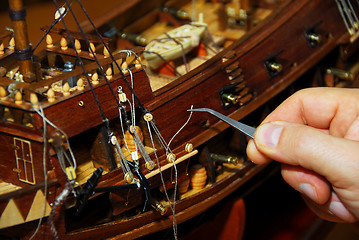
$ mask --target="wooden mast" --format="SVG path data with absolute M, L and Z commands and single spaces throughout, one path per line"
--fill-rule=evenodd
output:
M 29 41 L 26 22 L 25 20 L 26 12 L 22 0 L 9 0 L 9 14 L 12 21 L 12 25 L 14 30 L 15 47 L 16 57 L 19 65 L 19 69 L 20 73 L 24 76 L 24 81 L 31 82 L 35 80 L 35 76 L 33 72 L 32 53 L 32 49 Z

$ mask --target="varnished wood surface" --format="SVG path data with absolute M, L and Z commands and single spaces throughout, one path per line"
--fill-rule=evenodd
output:
M 252 169 L 246 174 L 245 178 L 239 177 L 234 179 L 228 182 L 223 189 L 225 191 L 206 195 L 206 197 L 199 201 L 192 201 L 196 203 L 190 205 L 183 208 L 183 211 L 179 211 L 176 215 L 176 222 L 180 223 L 184 222 L 197 215 L 214 205 L 234 191 L 239 187 L 243 185 L 264 168 L 267 167 L 262 165 Z M 161 230 L 172 227 L 172 218 L 170 215 L 168 218 L 148 224 L 134 230 L 118 236 L 110 238 L 114 240 L 121 239 L 132 239 L 135 237 L 144 236 L 152 232 L 151 228 L 155 228 Z
M 28 28 L 29 39 L 31 43 L 35 46 L 44 33 L 39 29 L 47 24 L 51 23 L 54 19 L 54 15 L 56 11 L 56 8 L 52 0 L 27 1 L 25 0 L 24 5 L 27 11 L 26 21 Z M 101 7 L 99 7 L 99 2 L 95 0 L 85 0 L 87 1 L 82 1 L 88 13 L 93 20 L 103 15 L 118 5 L 122 2 L 127 2 L 124 0 L 119 1 L 117 0 L 104 0 L 100 3 Z M 0 30 L 3 30 L 6 26 L 11 28 L 12 24 L 9 18 L 8 12 L 4 10 L 0 12 Z M 67 24 L 70 29 L 74 31 L 78 31 L 76 24 L 72 19 L 65 23 Z M 78 18 L 79 22 L 83 22 L 86 20 L 86 16 L 83 14 L 78 14 Z M 80 13 L 81 9 L 74 3 L 74 13 Z M 38 49 L 42 49 L 46 45 L 43 43 Z M 62 28 L 64 24 L 61 23 L 58 25 Z
M 220 110 L 223 114 L 229 115 L 233 118 L 239 120 L 285 88 L 310 68 L 319 60 L 335 48 L 342 37 L 346 35 L 346 31 L 341 22 L 337 23 L 341 18 L 335 5 L 331 2 L 307 1 L 304 9 L 302 3 L 294 2 L 286 11 L 271 22 L 269 28 L 264 28 L 240 45 L 231 47 L 234 56 L 224 64 L 220 62 L 221 58 L 215 63 L 208 62 L 204 64 L 207 68 L 200 67 L 199 71 L 194 70 L 194 76 L 188 81 L 184 82 L 173 89 L 169 90 L 163 94 L 162 98 L 156 99 L 148 107 L 153 110 L 154 115 L 161 116 L 166 115 L 166 120 L 160 119 L 156 122 L 163 131 L 165 136 L 173 134 L 181 125 L 176 119 L 185 119 L 188 114 L 185 110 L 190 108 L 192 104 L 196 103 L 195 108 L 201 107 L 218 108 L 219 103 L 218 90 L 228 82 L 223 71 L 226 65 L 236 62 L 241 66 L 246 81 L 250 90 L 256 93 L 257 97 L 247 105 L 238 109 Z M 204 136 L 213 136 L 224 130 L 228 125 L 207 114 L 193 114 L 191 122 L 175 140 L 181 143 L 181 137 L 195 133 L 196 137 L 202 143 L 208 138 Z M 283 52 L 276 58 L 284 67 L 283 72 L 274 78 L 270 78 L 263 63 L 267 57 L 281 51 Z M 315 48 L 310 48 L 305 38 L 304 32 L 309 27 L 321 21 L 318 30 L 324 37 L 324 41 Z M 208 131 L 202 131 L 199 125 L 207 120 L 214 124 Z M 327 11 L 317 13 L 316 10 L 325 5 Z M 175 114 L 166 109 L 178 109 Z M 271 25 L 282 26 L 272 30 Z M 203 94 L 203 89 L 207 89 L 208 94 Z M 174 123 L 169 127 L 168 122 Z M 199 83 L 206 78 L 205 82 Z
M 216 184 L 203 194 L 196 194 L 190 198 L 190 201 L 179 201 L 176 205 L 176 217 L 177 223 L 183 222 L 195 216 L 225 197 L 247 181 L 266 166 L 259 166 L 252 169 L 249 165 L 242 171 L 240 171 L 233 175 L 228 176 L 221 184 Z M 119 235 L 113 239 L 131 239 L 149 234 L 155 231 L 171 227 L 172 221 L 171 211 L 168 211 L 165 217 L 161 217 L 157 212 L 148 212 L 143 214 L 142 217 L 136 217 L 132 218 L 127 221 L 123 221 L 119 220 L 122 226 L 118 225 L 115 223 L 105 224 L 101 226 L 103 238 L 104 236 Z M 93 236 L 93 232 L 97 228 L 89 228 L 79 231 L 75 231 L 68 233 L 67 237 L 70 237 L 74 239 L 86 239 L 89 237 Z M 219 191 L 221 189 L 224 191 Z
M 66 29 L 58 28 L 52 28 L 49 33 L 51 34 L 49 35 L 53 34 L 65 37 L 69 37 L 67 33 Z M 102 42 L 99 36 L 95 35 L 88 34 L 86 36 L 89 41 L 95 43 L 102 43 Z M 76 39 L 81 40 L 85 40 L 82 34 L 81 35 L 78 31 L 74 32 L 75 31 L 69 31 L 70 35 Z M 41 29 L 43 32 L 47 32 L 48 31 L 50 27 L 48 26 L 43 26 L 45 27 L 41 27 Z M 107 43 L 111 40 L 111 39 L 104 37 L 101 38 Z

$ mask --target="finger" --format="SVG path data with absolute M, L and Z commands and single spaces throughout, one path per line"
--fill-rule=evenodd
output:
M 320 205 L 316 203 L 309 198 L 305 195 L 302 195 L 303 200 L 304 200 L 307 205 L 316 215 L 325 220 L 335 222 L 346 222 L 346 221 L 338 217 L 329 211 L 327 206 L 325 205 Z
M 314 171 L 323 176 L 332 183 L 338 184 L 337 187 L 347 187 L 345 180 L 343 183 L 342 179 L 347 179 L 347 174 L 357 176 L 356 169 L 359 169 L 359 161 L 356 159 L 359 154 L 359 143 L 354 141 L 334 137 L 326 134 L 318 130 L 304 125 L 281 122 L 265 123 L 258 127 L 254 137 L 254 141 L 257 148 L 261 153 L 274 160 L 287 164 L 299 166 Z M 346 161 L 338 161 L 341 159 L 346 159 Z
M 337 195 L 333 192 L 332 193 L 330 199 L 326 204 L 321 205 L 316 203 L 310 199 L 304 196 L 303 197 L 303 198 L 310 209 L 314 212 L 320 217 L 324 219 L 329 221 L 342 222 L 347 222 L 352 223 L 357 221 L 358 220 L 347 208 L 340 200 Z
M 256 164 L 265 164 L 270 162 L 271 160 L 271 159 L 265 156 L 265 155 L 258 151 L 256 146 L 253 140 L 250 140 L 247 145 L 246 151 L 249 159 Z
M 291 186 L 295 189 L 308 197 L 315 202 L 319 204 L 323 204 L 327 202 L 330 198 L 331 194 L 331 186 L 326 179 L 314 172 L 303 168 L 299 166 L 295 166 L 284 164 L 282 164 L 282 175 L 284 180 Z
M 359 162 L 357 158 L 359 155 L 359 143 L 355 141 L 334 137 L 314 128 L 302 125 L 283 122 L 274 122 L 261 125 L 257 130 L 254 137 L 254 141 L 258 149 L 261 153 L 274 160 L 291 165 L 300 166 L 306 169 L 311 170 L 321 175 L 331 183 L 333 189 L 340 197 L 341 202 L 354 214 L 359 217 L 359 177 L 357 173 L 359 172 Z
M 359 117 L 357 117 L 352 123 L 345 135 L 344 138 L 356 141 L 359 141 L 359 130 L 358 132 L 359 126 Z
M 346 135 L 349 130 L 352 123 L 357 119 L 359 103 L 359 89 L 345 89 L 323 88 L 311 88 L 299 91 L 294 94 L 285 101 L 266 118 L 263 122 L 279 121 L 283 121 L 308 125 L 315 128 L 330 129 L 330 134 L 334 136 L 343 137 Z

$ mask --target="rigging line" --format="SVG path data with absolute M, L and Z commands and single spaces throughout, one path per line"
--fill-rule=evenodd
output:
M 131 117 L 132 125 L 135 126 L 135 101 L 134 94 L 132 91 L 132 106 L 130 102 L 127 97 L 127 100 L 130 106 Z M 128 70 L 130 74 L 131 80 L 131 86 L 133 90 L 134 88 L 134 84 L 133 75 L 131 69 L 127 68 L 126 70 Z M 122 50 L 119 52 L 123 52 L 127 54 L 127 56 L 126 58 L 130 56 L 131 55 L 131 51 Z M 131 131 L 130 126 L 128 126 L 128 130 Z M 136 55 L 135 55 L 136 57 L 138 56 Z M 137 147 L 136 150 L 137 152 Z
M 173 210 L 175 213 L 176 201 L 177 190 L 178 182 L 178 173 L 177 168 L 175 162 L 175 161 L 176 160 L 172 159 L 173 164 L 173 168 L 175 171 L 175 186 L 173 198 Z M 176 219 L 174 216 L 173 221 L 173 229 L 175 238 L 177 239 L 177 226 Z
M 159 133 L 159 131 L 156 127 L 154 123 L 153 124 L 151 120 L 151 125 L 155 133 L 158 138 L 158 141 L 159 139 L 161 145 L 165 148 L 165 149 L 167 153 L 167 146 L 164 139 L 163 140 L 162 136 L 158 135 Z
M 125 124 L 126 122 L 127 128 L 128 130 L 130 127 L 129 121 L 127 117 L 127 115 L 125 109 L 126 108 L 121 102 L 120 96 L 119 95 L 119 99 L 117 103 L 117 98 L 116 101 L 118 106 L 119 112 L 119 116 L 121 120 L 121 125 L 123 133 L 124 133 L 123 128 L 122 116 L 121 116 L 123 113 Z M 120 95 L 120 88 L 123 89 L 121 88 L 123 87 L 118 87 L 119 90 L 118 91 Z M 126 101 L 128 100 L 126 95 L 125 94 Z M 121 111 L 122 110 L 124 111 Z
M 61 15 L 56 18 L 56 14 L 55 17 L 55 19 L 51 24 L 49 28 L 46 32 L 41 38 L 33 49 L 32 52 L 33 54 L 37 48 L 44 39 L 49 33 L 55 25 L 63 19 L 67 13 L 67 10 L 65 10 Z M 65 4 L 60 8 L 62 8 L 67 4 Z M 72 4 L 74 0 L 71 2 L 71 6 Z
M 216 53 L 220 52 L 219 51 L 219 47 L 215 41 L 214 42 L 213 36 L 209 30 L 208 25 L 206 25 L 205 28 L 207 32 L 211 42 L 213 43 L 216 50 Z M 211 49 L 210 47 L 209 49 Z
M 134 127 L 133 136 L 132 134 L 135 143 L 136 141 L 137 143 L 138 148 L 142 155 L 142 156 L 146 163 L 150 164 L 154 164 L 153 163 L 150 157 L 145 148 L 145 147 L 141 141 L 137 133 L 135 128 Z M 137 152 L 137 149 L 136 150 Z
M 64 156 L 68 163 L 73 167 L 73 165 L 70 160 L 70 159 L 67 154 L 65 150 L 64 152 Z
M 351 25 L 354 31 L 356 31 L 356 28 L 353 17 L 352 16 L 351 12 L 347 4 L 346 0 L 341 0 L 341 2 L 343 6 L 344 12 L 346 13 L 347 17 L 348 18 Z
M 171 151 L 167 145 L 167 144 L 162 136 L 159 131 L 157 127 L 153 122 L 154 121 L 151 121 L 151 125 L 157 136 L 161 144 L 165 149 L 166 150 L 166 154 L 168 154 L 170 151 L 171 153 Z
M 80 0 L 77 0 L 77 1 L 85 14 L 96 33 L 99 37 L 102 43 L 106 49 L 109 53 L 112 60 L 115 64 L 122 76 L 125 81 L 126 85 L 129 87 L 130 91 L 134 94 L 135 98 L 138 103 L 139 106 L 143 113 L 144 113 L 148 112 L 144 106 L 139 99 L 135 92 L 133 88 L 131 88 L 130 84 L 127 78 L 118 64 L 104 40 L 102 36 L 99 32 L 98 30 L 89 16 L 86 10 L 82 4 Z M 108 82 L 106 78 L 105 78 L 107 83 L 111 90 L 112 93 L 113 91 Z M 83 34 L 83 30 L 79 24 L 78 25 L 80 30 Z M 115 94 L 113 92 L 113 94 L 115 98 Z M 64 0 L 66 1 L 68 0 Z
M 136 60 L 138 60 L 141 66 L 141 67 L 145 73 L 148 79 L 150 79 L 150 78 L 145 67 L 144 66 L 140 58 L 134 51 L 128 49 L 126 50 L 122 50 L 119 52 L 131 52 L 132 55 L 133 53 L 136 57 Z M 174 67 L 172 66 L 171 66 L 172 68 Z M 176 71 L 175 68 L 174 71 Z M 145 52 L 144 50 L 143 52 Z
M 104 76 L 104 78 L 106 82 L 109 87 L 112 94 L 117 104 L 117 99 L 115 94 L 109 83 L 105 73 L 103 70 L 103 69 L 96 56 L 96 55 L 91 47 L 87 37 L 82 28 L 71 7 L 71 5 L 70 4 L 68 9 L 69 9 L 83 37 L 85 41 L 87 46 L 92 54 L 98 66 L 102 76 Z M 68 4 L 68 0 L 65 0 L 67 4 Z M 78 56 L 78 54 L 76 49 L 74 49 L 76 52 Z M 103 40 L 103 44 L 106 45 L 106 44 Z M 109 50 L 110 49 L 107 49 L 109 52 L 111 54 Z M 82 62 L 79 58 L 78 60 Z M 115 61 L 114 58 L 113 61 Z M 69 35 L 69 32 L 68 33 Z
M 119 154 L 118 149 L 117 151 L 117 147 L 116 144 L 114 149 L 116 154 L 116 155 L 119 160 L 122 170 L 124 174 L 124 176 L 127 172 L 125 167 L 123 163 L 123 160 Z
M 132 176 L 130 177 L 133 178 L 133 175 L 128 163 L 123 153 L 117 140 L 116 138 L 116 144 L 117 150 L 116 150 L 120 155 L 123 162 L 124 168 L 125 168 L 127 173 Z
M 172 226 L 173 224 L 174 236 L 176 240 L 177 238 L 177 226 L 175 212 L 175 207 L 173 207 L 169 198 L 165 184 L 165 183 L 161 169 L 161 168 L 156 150 L 150 126 L 148 121 L 146 122 L 147 126 L 147 127 L 151 141 L 154 152 L 154 153 L 159 171 L 160 177 L 164 191 L 165 195 L 171 209 L 173 217 L 173 221 Z
M 131 115 L 131 117 L 132 122 L 130 126 L 129 124 L 127 131 L 128 129 L 128 131 L 132 136 L 132 132 L 131 127 L 132 125 L 134 130 L 135 128 L 135 124 L 134 119 Z M 132 106 L 131 102 L 127 99 L 128 104 L 130 105 L 130 110 L 132 116 L 133 114 L 134 116 L 134 110 L 132 113 Z M 138 151 L 137 145 L 135 141 L 134 143 L 136 152 Z M 125 138 L 124 137 L 124 142 L 125 140 L 127 145 L 127 142 Z M 128 153 L 131 155 L 131 152 Z
M 146 110 L 143 106 L 139 100 L 137 96 L 134 92 L 133 87 L 132 89 L 130 85 L 129 87 L 134 94 L 134 95 L 136 99 L 139 104 L 139 108 L 140 107 L 142 111 L 146 112 Z M 125 76 L 124 75 L 122 71 L 118 65 L 118 64 L 115 60 L 114 62 L 120 71 L 125 80 L 127 85 L 129 85 L 129 83 Z M 75 19 L 75 17 L 73 13 L 71 8 L 69 6 L 69 8 L 72 13 Z M 114 59 L 110 51 L 109 50 L 110 56 L 112 57 L 113 61 Z M 107 49 L 108 51 L 108 48 L 105 43 L 104 45 Z M 78 0 L 78 1 L 82 7 L 83 7 L 82 5 L 80 1 Z M 83 31 L 80 27 L 80 31 L 83 32 Z M 84 11 L 85 13 L 86 11 L 84 9 L 84 7 L 83 9 Z M 99 35 L 100 37 L 101 39 L 101 35 Z M 95 30 L 97 31 L 96 27 Z M 90 50 L 92 51 L 91 47 Z M 68 1 L 66 0 L 65 0 L 66 2 Z M 92 22 L 91 19 L 90 22 Z M 102 68 L 101 69 L 102 71 Z
M 173 41 L 179 45 L 180 45 L 182 53 L 182 57 L 186 70 L 186 72 L 189 72 L 189 69 L 186 58 L 183 44 L 179 41 L 176 39 L 172 37 L 167 33 L 164 34 L 169 38 L 169 39 Z
M 38 232 L 42 222 L 43 218 L 45 214 L 47 194 L 48 189 L 47 172 L 46 160 L 47 146 L 47 136 L 46 138 L 47 128 L 46 122 L 43 118 L 43 136 L 44 140 L 43 149 L 43 165 L 44 183 L 44 200 L 42 208 L 42 214 L 40 218 L 36 229 L 29 239 L 30 240 L 34 238 Z M 40 108 L 41 113 L 43 116 L 43 110 L 44 109 Z
M 159 170 L 161 181 L 162 182 L 165 194 L 168 201 L 170 204 L 169 196 L 168 196 L 164 180 L 162 173 L 161 168 L 158 157 L 154 142 L 153 137 L 149 123 L 150 122 L 145 122 L 147 123 L 147 127 L 151 141 L 154 152 L 155 157 L 157 161 L 157 165 Z M 172 210 L 172 207 L 171 208 Z
M 40 44 L 49 33 L 55 25 L 59 22 L 62 17 L 59 19 L 55 19 L 52 23 L 49 28 L 41 38 L 36 45 L 32 50 L 32 53 L 34 53 L 36 49 L 37 49 Z M 64 12 L 63 15 L 65 14 Z
M 118 102 L 116 97 L 111 86 L 110 85 L 104 72 L 102 67 L 98 61 L 98 60 L 91 47 L 90 50 L 91 52 L 94 56 L 94 58 L 99 67 L 102 74 L 103 75 L 106 82 L 109 87 L 112 94 L 115 100 L 118 105 L 118 107 L 120 107 L 120 103 Z M 85 40 L 88 46 L 89 47 L 89 42 L 78 21 L 71 8 L 69 7 L 70 10 L 77 24 L 79 29 Z M 114 59 L 112 55 L 105 42 L 103 41 L 102 37 L 98 32 L 98 34 L 102 41 L 104 45 L 110 54 L 114 62 L 121 72 L 122 74 L 122 70 L 119 67 L 117 63 Z M 134 96 L 137 98 L 136 94 L 134 92 L 133 87 L 129 86 L 129 87 L 132 91 L 133 96 Z M 86 11 L 83 7 L 83 10 L 86 14 Z M 139 106 L 141 104 L 138 99 Z M 125 118 L 127 122 L 126 115 L 125 117 Z M 91 20 L 89 17 L 89 21 L 91 21 Z M 128 82 L 126 78 L 126 82 Z M 81 5 L 80 1 L 79 4 Z M 131 77 L 132 79 L 132 75 L 131 74 Z M 130 73 L 132 74 L 132 72 Z M 129 129 L 129 126 L 128 127 Z
M 358 18 L 354 10 L 350 0 L 348 0 L 348 5 L 352 14 L 352 15 L 355 19 L 354 28 L 355 26 L 355 31 L 357 31 L 359 26 L 358 27 L 359 22 Z
M 182 131 L 185 126 L 187 125 L 190 120 L 192 116 L 192 112 L 193 114 L 192 110 L 187 120 L 181 128 L 175 133 L 171 139 L 168 144 L 168 148 L 169 147 L 173 139 L 178 135 L 180 131 Z M 191 105 L 191 109 L 193 109 L 193 105 Z
M 353 16 L 354 16 L 356 24 L 357 23 L 359 22 L 359 21 L 357 16 L 352 5 L 350 0 L 348 1 L 348 5 L 350 9 L 350 11 L 351 11 Z
M 133 131 L 133 135 L 131 131 L 131 126 L 129 130 L 129 131 L 133 138 L 136 152 L 138 152 L 138 148 L 140 151 L 145 161 L 147 162 L 152 159 L 148 159 L 146 149 L 145 151 L 144 149 L 145 153 L 142 152 L 144 148 L 142 145 L 143 149 L 141 147 L 142 142 L 141 142 L 139 137 L 136 134 L 136 127 L 135 129 L 136 124 L 136 120 L 135 115 L 136 117 L 135 110 L 135 102 L 134 95 L 132 92 L 132 106 L 131 103 L 128 99 L 129 106 L 130 105 L 132 121 Z M 131 79 L 131 84 L 132 88 L 134 88 L 134 84 L 132 72 L 130 69 L 126 69 L 129 71 Z M 127 57 L 129 57 L 129 53 L 127 51 Z M 135 134 L 137 136 L 137 140 L 135 137 Z
M 335 0 L 335 1 L 337 4 L 339 12 L 348 31 L 350 35 L 353 35 L 353 33 L 349 26 L 343 10 L 340 2 L 338 1 L 340 0 Z
M 175 216 L 175 212 L 176 194 L 178 182 L 178 177 L 177 168 L 174 160 L 172 158 L 173 168 L 175 171 L 175 190 L 173 202 L 173 206 L 170 205 L 171 209 L 173 213 L 173 229 L 175 237 L 176 240 L 177 238 L 177 225 Z M 165 149 L 167 155 L 172 152 L 168 145 L 166 143 L 155 124 L 152 119 L 151 124 L 151 125 L 160 141 L 162 145 Z M 160 166 L 159 163 L 158 158 L 156 158 L 158 163 L 158 166 Z M 151 140 L 153 144 L 153 139 L 151 135 Z M 148 125 L 148 129 L 150 129 L 149 127 Z M 168 200 L 169 202 L 170 203 L 170 200 Z M 158 156 L 156 155 L 155 155 L 156 157 Z
M 68 149 L 70 153 L 72 160 L 74 169 L 76 172 L 77 164 L 77 163 L 69 142 L 67 134 L 62 130 L 59 128 L 48 119 L 47 119 L 45 115 L 41 115 L 41 113 L 35 107 L 34 109 L 40 116 L 41 117 L 51 126 L 61 133 L 65 138 L 67 145 L 68 145 Z M 41 104 L 40 107 L 41 109 Z
M 210 50 L 215 54 L 217 54 L 219 52 L 215 50 L 206 43 L 203 41 L 200 42 L 205 46 L 205 48 Z
M 129 167 L 126 159 L 125 158 L 118 142 L 116 138 L 115 148 L 115 152 L 119 160 L 122 170 L 124 174 L 124 178 L 125 177 L 127 173 L 129 175 L 131 179 L 133 179 L 133 175 Z M 128 180 L 126 179 L 125 179 L 126 181 Z
M 159 140 L 162 145 L 166 150 L 167 153 L 168 148 L 167 144 L 164 139 L 160 133 L 160 132 L 156 125 L 153 121 L 154 120 L 150 121 L 152 127 Z
M 107 130 L 109 128 L 108 123 L 105 116 L 98 98 L 95 92 L 92 84 L 85 69 L 82 59 L 80 57 L 78 52 L 76 48 L 74 48 L 77 58 L 78 61 L 83 70 L 83 73 L 85 73 L 85 76 L 88 82 L 93 95 L 95 99 L 97 105 L 99 109 L 102 120 L 106 123 Z M 69 37 L 70 37 L 72 44 L 74 44 L 74 39 L 71 34 L 66 24 L 64 18 L 62 22 Z M 75 21 L 78 23 L 77 19 L 74 14 L 71 7 L 68 3 L 68 0 L 65 0 L 66 4 L 68 5 L 68 9 L 69 9 Z M 54 3 L 58 10 L 59 10 L 59 7 L 57 3 L 57 0 L 53 0 Z M 89 47 L 89 44 L 87 39 L 84 35 L 83 30 L 82 32 L 83 36 L 85 39 Z M 96 59 L 95 55 L 90 46 L 89 48 Z M 102 69 L 101 65 L 100 68 L 101 69 Z
M 166 155 L 170 155 L 168 154 L 172 153 L 172 151 L 168 146 L 166 142 L 161 134 L 158 129 L 156 125 L 155 124 L 151 124 L 154 129 L 155 132 L 162 145 L 165 149 L 166 151 Z
M 119 107 L 119 115 L 121 126 L 122 133 L 125 145 L 126 148 L 129 154 L 130 154 L 130 151 L 128 147 L 127 142 L 125 139 L 125 133 L 123 125 L 122 114 L 121 109 L 123 108 L 122 105 L 120 109 Z
M 60 145 L 60 148 L 55 148 L 58 160 L 60 164 L 61 168 L 64 171 L 62 172 L 66 172 L 66 167 L 64 157 L 64 150 Z
M 168 61 L 160 54 L 156 52 L 145 50 L 142 52 L 147 53 L 154 54 L 158 56 L 162 61 L 174 71 L 177 76 L 182 76 L 182 74 L 181 74 L 177 71 L 175 67 L 170 64 L 169 61 Z M 142 63 L 141 65 L 143 66 Z
M 135 120 L 135 102 L 134 95 L 132 92 L 132 105 L 131 109 L 132 119 L 133 117 L 132 121 L 132 125 L 135 126 L 136 121 Z M 134 83 L 132 71 L 128 68 L 127 70 L 128 70 L 130 74 L 131 84 L 131 85 L 134 90 Z

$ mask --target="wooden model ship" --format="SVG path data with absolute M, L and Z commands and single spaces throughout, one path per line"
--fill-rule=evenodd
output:
M 230 140 L 239 144 L 231 151 L 237 153 L 236 157 L 223 156 L 221 152 L 212 152 L 205 147 L 205 143 L 225 130 L 228 125 L 207 114 L 191 114 L 186 110 L 192 107 L 208 107 L 237 120 L 242 119 L 282 91 L 341 44 L 344 58 L 348 58 L 355 47 L 356 34 L 359 25 L 355 12 L 358 5 L 351 5 L 350 1 L 319 0 L 197 1 L 156 0 L 152 1 L 120 1 L 118 6 L 105 16 L 79 24 L 77 30 L 68 29 L 66 17 L 74 17 L 71 4 L 83 6 L 80 0 L 56 2 L 56 19 L 50 27 L 43 27 L 46 49 L 34 57 L 25 32 L 24 6 L 20 0 L 9 0 L 11 18 L 14 22 L 14 32 L 8 30 L 1 33 L 0 58 L 0 175 L 0 236 L 11 238 L 47 238 L 74 239 L 135 238 L 176 225 L 204 211 L 234 191 L 262 168 L 245 160 L 246 138 L 236 133 Z M 331 70 L 343 79 L 351 79 L 342 72 Z

